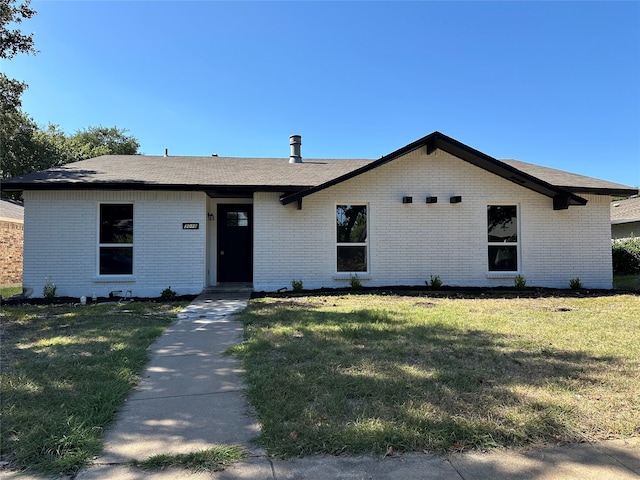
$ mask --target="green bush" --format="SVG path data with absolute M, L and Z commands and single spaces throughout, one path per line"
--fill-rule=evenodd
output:
M 362 289 L 362 286 L 361 281 L 357 274 L 355 274 L 351 276 L 350 280 L 350 284 L 352 289 L 357 291 Z
M 295 279 L 291 281 L 291 285 L 294 292 L 301 292 L 303 289 L 303 282 L 301 279 L 297 280 L 296 281 Z
M 48 276 L 45 280 L 45 284 L 43 288 L 43 295 L 46 300 L 52 303 L 56 295 L 57 287 L 53 282 L 52 277 Z
M 514 287 L 518 290 L 524 290 L 526 287 L 526 281 L 525 277 L 521 275 L 517 275 L 514 279 Z
M 613 275 L 631 275 L 640 274 L 640 237 L 631 237 L 626 239 L 616 240 L 613 242 L 612 249 L 613 271 Z
M 442 286 L 442 282 L 439 276 L 437 275 L 431 275 L 431 278 L 430 285 L 433 290 L 439 290 Z
M 569 284 L 571 289 L 574 290 L 579 290 L 583 288 L 581 281 L 579 277 L 574 278 L 570 279 Z
M 164 289 L 161 293 L 161 299 L 166 301 L 173 300 L 175 299 L 177 295 L 175 291 L 172 290 L 170 286 L 168 288 Z

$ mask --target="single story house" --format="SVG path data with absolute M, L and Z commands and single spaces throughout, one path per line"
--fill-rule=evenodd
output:
M 24 208 L 20 203 L 13 201 L 4 199 L 0 201 L 0 285 L 22 284 L 23 252 Z
M 612 239 L 622 239 L 632 237 L 630 236 L 640 237 L 640 196 L 636 195 L 627 199 L 615 201 L 611 203 L 611 231 Z
M 292 280 L 301 280 L 305 289 L 345 287 L 356 274 L 364 286 L 424 285 L 431 275 L 438 275 L 445 286 L 512 286 L 517 275 L 522 275 L 531 286 L 568 288 L 570 279 L 578 277 L 587 288 L 612 288 L 610 196 L 637 194 L 635 188 L 513 160 L 497 160 L 437 131 L 377 159 L 302 159 L 300 135 L 290 136 L 290 158 L 255 158 L 106 155 L 8 180 L 2 188 L 23 192 L 25 208 L 24 284 L 40 297 L 46 278 L 50 276 L 60 296 L 104 296 L 115 290 L 142 297 L 158 296 L 168 286 L 179 294 L 197 294 L 207 287 L 232 282 L 247 282 L 256 291 L 272 291 L 291 286 Z

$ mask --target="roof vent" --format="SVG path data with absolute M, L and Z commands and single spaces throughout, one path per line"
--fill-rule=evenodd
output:
M 164 157 L 168 157 L 168 148 L 165 148 L 165 150 Z
M 290 156 L 289 163 L 302 163 L 301 150 L 301 135 L 290 135 Z

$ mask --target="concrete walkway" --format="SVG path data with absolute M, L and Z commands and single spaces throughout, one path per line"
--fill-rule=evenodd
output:
M 339 457 L 315 456 L 287 461 L 267 458 L 251 441 L 261 430 L 243 396 L 242 371 L 236 359 L 221 353 L 241 340 L 242 328 L 232 315 L 245 307 L 250 293 L 202 294 L 179 315 L 178 321 L 162 335 L 152 347 L 151 359 L 135 392 L 130 396 L 112 428 L 107 432 L 104 451 L 92 466 L 76 475 L 77 480 L 330 480 L 392 480 L 501 480 L 539 479 L 622 480 L 640 479 L 640 439 L 537 448 L 522 452 L 504 451 L 455 454 L 445 458 L 427 454 L 411 454 L 388 457 Z M 221 472 L 199 473 L 173 469 L 151 473 L 129 468 L 125 463 L 131 459 L 143 460 L 152 455 L 186 453 L 210 447 L 217 444 L 243 445 L 250 454 L 247 459 Z M 0 479 L 34 479 L 39 477 L 0 471 Z

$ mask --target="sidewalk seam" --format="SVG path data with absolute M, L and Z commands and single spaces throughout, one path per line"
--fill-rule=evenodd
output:
M 154 397 L 136 398 L 132 398 L 125 400 L 128 402 L 136 402 L 150 400 L 166 399 L 181 398 L 185 398 L 198 396 L 213 395 L 218 395 L 230 393 L 241 393 L 245 390 L 241 389 L 236 389 L 238 390 L 233 390 L 213 392 L 195 393 L 194 394 L 178 395 L 160 396 Z

